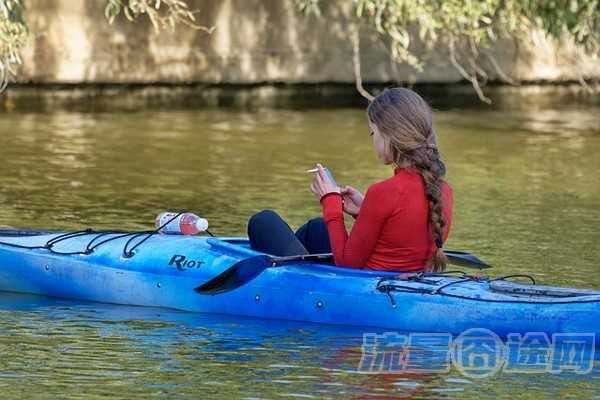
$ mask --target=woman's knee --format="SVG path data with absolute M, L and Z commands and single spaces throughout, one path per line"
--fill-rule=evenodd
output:
M 264 210 L 257 213 L 250 218 L 248 224 L 248 235 L 250 243 L 252 249 L 280 256 L 303 254 L 307 254 L 306 250 L 300 241 L 298 240 L 289 226 L 275 211 L 269 210 Z
M 250 217 L 248 224 L 248 229 L 272 223 L 273 221 L 282 219 L 275 211 L 266 209 L 258 212 Z

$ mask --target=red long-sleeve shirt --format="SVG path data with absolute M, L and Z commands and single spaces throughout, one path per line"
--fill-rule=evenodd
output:
M 405 272 L 422 270 L 428 264 L 435 249 L 434 239 L 429 227 L 429 206 L 425 194 L 424 182 L 420 174 L 415 169 L 396 169 L 394 176 L 370 186 L 366 194 L 358 216 L 349 235 L 345 229 L 342 205 L 342 197 L 336 193 L 330 193 L 320 198 L 336 265 L 357 268 Z M 448 238 L 452 219 L 453 194 L 450 186 L 444 181 L 442 188 L 443 213 L 447 222 L 444 234 L 444 241 Z

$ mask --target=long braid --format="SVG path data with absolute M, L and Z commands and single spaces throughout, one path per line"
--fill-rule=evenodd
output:
M 444 174 L 444 166 L 440 159 L 436 148 L 430 146 L 426 146 L 416 150 L 412 158 L 416 168 L 420 173 L 423 179 L 425 187 L 425 192 L 429 205 L 429 223 L 436 249 L 433 254 L 429 268 L 429 272 L 440 272 L 445 270 L 447 263 L 447 259 L 442 249 L 444 238 L 444 230 L 446 226 L 446 221 L 443 212 L 442 177 Z

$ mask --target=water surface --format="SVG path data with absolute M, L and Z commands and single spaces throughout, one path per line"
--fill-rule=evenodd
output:
M 190 210 L 209 218 L 213 234 L 244 235 L 248 216 L 262 208 L 276 209 L 295 228 L 321 211 L 309 190 L 310 176 L 303 171 L 320 161 L 329 167 L 340 184 L 351 184 L 361 189 L 391 174 L 391 169 L 378 163 L 371 146 L 363 110 L 352 109 L 314 110 L 257 110 L 251 111 L 206 109 L 182 111 L 82 113 L 5 113 L 0 120 L 0 225 L 35 228 L 72 229 L 150 229 L 156 214 L 164 210 Z M 81 397 L 274 398 L 284 397 L 349 398 L 467 398 L 556 397 L 591 398 L 600 392 L 600 374 L 523 375 L 502 373 L 482 380 L 466 377 L 454 369 L 447 373 L 418 375 L 387 374 L 371 375 L 357 374 L 362 330 L 200 315 L 169 311 L 50 300 L 37 297 L 0 294 L 0 386 L 6 397 Z M 600 106 L 568 104 L 561 107 L 517 109 L 469 109 L 438 111 L 436 118 L 440 146 L 448 167 L 448 179 L 455 193 L 455 218 L 448 248 L 472 251 L 495 266 L 493 274 L 529 273 L 542 282 L 600 289 L 600 209 Z

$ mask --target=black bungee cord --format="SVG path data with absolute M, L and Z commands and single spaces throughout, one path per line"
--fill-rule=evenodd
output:
M 30 250 L 43 249 L 47 250 L 54 254 L 61 255 L 90 255 L 102 245 L 115 240 L 124 238 L 131 236 L 127 241 L 124 246 L 122 254 L 124 258 L 130 258 L 135 254 L 134 250 L 154 235 L 158 234 L 163 228 L 183 214 L 185 212 L 180 212 L 154 230 L 131 232 L 127 232 L 115 230 L 103 231 L 96 231 L 90 228 L 82 230 L 64 233 L 58 235 L 50 239 L 43 245 L 30 246 L 7 242 L 0 241 L 0 245 L 10 247 Z M 84 251 L 62 252 L 55 249 L 55 245 L 64 241 L 75 238 L 95 234 L 95 235 L 86 245 Z M 135 244 L 129 250 L 129 247 L 134 240 L 145 235 L 144 238 Z M 108 238 L 99 241 L 99 239 L 111 235 L 116 235 Z M 212 237 L 215 237 L 207 228 L 206 232 Z
M 390 300 L 392 307 L 396 309 L 396 302 L 392 295 L 393 292 L 398 292 L 428 295 L 435 295 L 487 303 L 521 303 L 532 304 L 522 299 L 490 299 L 471 297 L 449 292 L 445 290 L 449 287 L 460 283 L 471 282 L 489 283 L 497 281 L 507 280 L 511 278 L 526 278 L 531 280 L 532 284 L 536 286 L 536 281 L 531 275 L 525 274 L 514 274 L 493 278 L 469 275 L 461 271 L 447 271 L 449 272 L 429 273 L 420 273 L 406 279 L 399 279 L 395 277 L 379 279 L 376 286 L 376 290 L 387 295 Z M 433 285 L 433 282 L 421 279 L 425 277 L 443 277 L 455 273 L 463 273 L 455 280 L 430 289 L 402 285 L 393 282 L 410 281 Z M 535 304 L 562 304 L 585 303 L 596 303 L 600 302 L 599 296 L 590 295 L 591 298 L 579 299 L 575 299 L 571 297 L 567 300 L 544 301 L 540 300 L 536 301 Z

